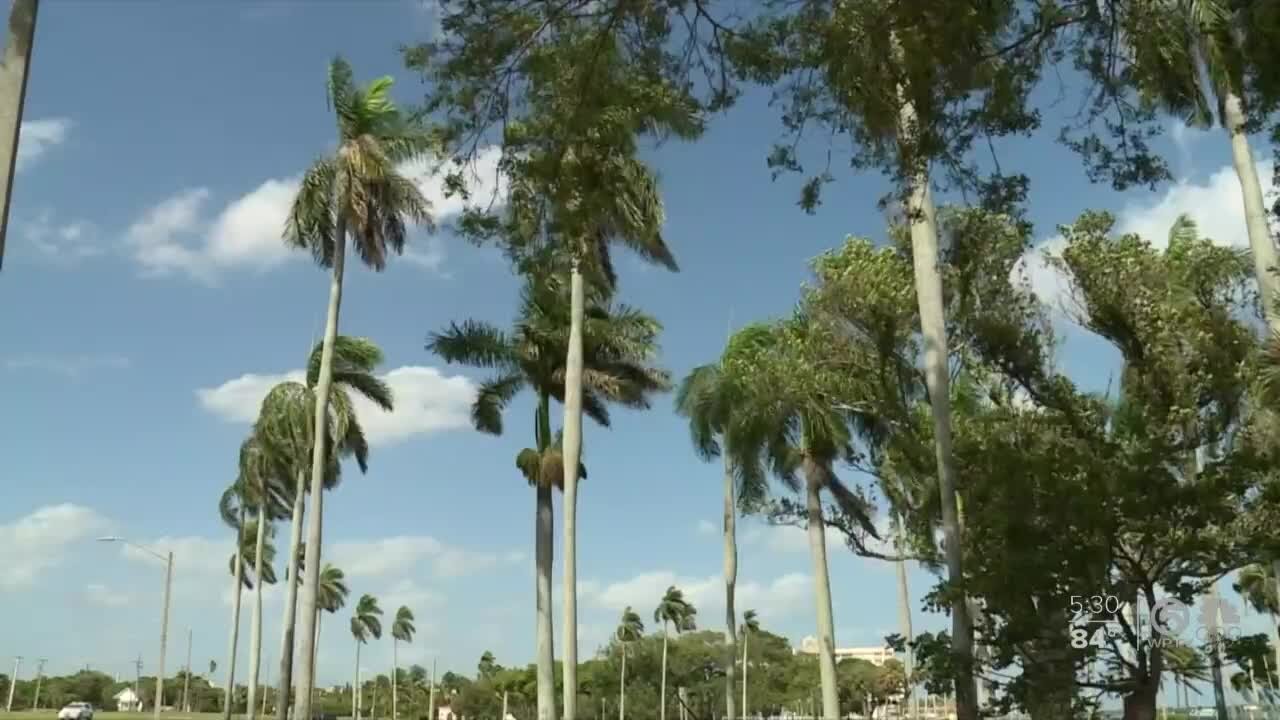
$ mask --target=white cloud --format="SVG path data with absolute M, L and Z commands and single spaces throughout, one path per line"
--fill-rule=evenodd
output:
M 707 536 L 715 535 L 717 532 L 717 528 L 715 524 L 710 521 L 704 519 L 697 522 L 696 529 L 697 534 Z
M 107 369 L 127 369 L 131 364 L 129 358 L 116 354 L 91 354 L 66 356 L 36 355 L 32 354 L 8 358 L 4 362 L 5 368 L 12 371 L 25 370 L 37 370 L 59 374 L 71 378 L 80 378 L 90 370 Z
M 9 524 L 0 525 L 0 588 L 12 590 L 31 586 L 43 573 L 60 565 L 71 546 L 90 542 L 94 535 L 105 531 L 110 525 L 107 520 L 92 509 L 70 503 L 41 507 Z
M 1197 223 L 1201 235 L 1223 246 L 1248 248 L 1248 240 L 1239 183 L 1234 168 L 1226 166 L 1211 174 L 1202 182 L 1181 181 L 1169 188 L 1154 202 L 1129 202 L 1117 212 L 1115 232 L 1119 234 L 1136 233 L 1158 248 L 1167 247 L 1169 229 L 1180 214 L 1187 214 Z M 1070 282 L 1048 264 L 1047 257 L 1058 256 L 1065 247 L 1065 240 L 1060 236 L 1054 236 L 1028 252 L 1014 269 L 1015 276 L 1025 278 L 1038 296 L 1052 307 L 1061 307 L 1062 301 L 1070 292 Z M 1265 197 L 1274 192 L 1272 180 L 1272 161 L 1257 162 L 1257 170 Z
M 64 223 L 56 222 L 51 211 L 45 210 L 34 218 L 21 223 L 18 228 L 25 241 L 35 249 L 43 259 L 55 262 L 69 263 L 102 254 L 103 250 L 102 246 L 96 243 L 98 235 L 95 227 L 90 223 L 78 220 Z
M 20 172 L 31 166 L 49 150 L 64 142 L 73 124 L 71 120 L 66 118 L 49 118 L 21 123 L 19 145 L 16 162 L 16 170 Z
M 593 580 L 579 582 L 579 597 L 584 604 L 619 613 L 628 606 L 644 614 L 658 602 L 668 587 L 673 585 L 681 589 L 687 599 L 697 607 L 700 617 L 709 618 L 703 623 L 710 623 L 724 611 L 724 578 L 718 574 L 701 578 L 680 576 L 670 571 L 653 571 L 639 574 L 627 579 L 606 584 Z M 811 577 L 803 573 L 788 573 L 766 584 L 755 581 L 738 582 L 735 599 L 737 607 L 755 609 L 763 619 L 772 622 L 812 610 L 811 600 L 813 592 Z
M 281 237 L 301 176 L 268 179 L 255 189 L 235 199 L 212 215 L 205 210 L 212 193 L 206 188 L 186 189 L 148 209 L 126 232 L 126 244 L 145 273 L 156 275 L 184 273 L 203 283 L 213 286 L 222 272 L 239 269 L 265 271 L 291 260 L 309 259 L 308 254 L 286 247 Z M 443 169 L 438 162 L 416 161 L 400 168 L 403 173 L 414 180 L 430 203 L 437 223 L 446 225 L 469 205 L 505 200 L 505 182 L 498 182 L 496 172 L 501 149 L 489 147 L 481 151 L 465 176 L 474 186 L 472 200 L 465 202 L 459 197 L 445 198 Z M 438 272 L 445 258 L 444 246 L 438 239 L 421 234 L 411 238 L 403 259 L 410 264 Z
M 85 588 L 86 599 L 90 604 L 110 608 L 129 607 L 135 601 L 131 594 L 115 590 L 102 583 L 88 583 Z
M 432 537 L 405 535 L 372 540 L 335 542 L 331 551 L 326 548 L 326 553 L 331 553 L 335 564 L 343 568 L 349 577 L 385 577 L 402 575 L 424 563 L 429 564 L 437 577 L 449 578 L 472 574 L 495 568 L 504 557 L 498 553 L 468 550 L 447 545 Z
M 419 435 L 445 430 L 467 427 L 469 423 L 469 408 L 475 393 L 475 385 L 462 375 L 447 376 L 433 367 L 407 366 L 394 369 L 382 376 L 394 393 L 395 410 L 387 413 L 358 395 L 354 396 L 355 409 L 371 445 L 388 445 Z M 304 374 L 301 370 L 280 374 L 246 374 L 215 387 L 196 390 L 198 401 L 203 408 L 227 421 L 249 423 L 256 419 L 263 399 L 272 386 L 285 381 L 302 381 Z

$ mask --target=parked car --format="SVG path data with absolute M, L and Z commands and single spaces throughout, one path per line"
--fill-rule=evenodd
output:
M 84 702 L 72 702 L 63 707 L 58 714 L 58 720 L 91 720 L 94 716 L 94 709 L 91 704 Z

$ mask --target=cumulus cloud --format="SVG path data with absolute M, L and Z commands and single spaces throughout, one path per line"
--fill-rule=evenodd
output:
M 1197 223 L 1201 235 L 1223 246 L 1248 248 L 1248 240 L 1239 183 L 1233 167 L 1226 166 L 1210 174 L 1203 182 L 1180 181 L 1153 201 L 1128 202 L 1116 214 L 1116 233 L 1136 233 L 1159 248 L 1167 247 L 1169 230 L 1179 215 L 1187 214 Z M 1058 234 L 1042 243 L 1025 255 L 1013 270 L 1016 279 L 1025 279 L 1041 299 L 1053 307 L 1061 307 L 1061 302 L 1071 291 L 1070 282 L 1049 264 L 1049 257 L 1059 257 L 1067 242 Z M 1272 161 L 1257 162 L 1257 169 L 1265 198 L 1275 191 L 1272 181 Z
M 388 445 L 419 435 L 469 426 L 469 408 L 476 390 L 472 381 L 461 375 L 447 376 L 434 367 L 405 366 L 387 372 L 382 378 L 393 390 L 395 410 L 387 413 L 357 394 L 353 394 L 356 411 L 371 445 Z M 285 381 L 303 381 L 304 371 L 298 370 L 280 374 L 247 374 L 227 381 L 215 387 L 198 389 L 196 393 L 201 407 L 228 422 L 251 423 L 256 419 L 263 399 L 272 386 Z
M 501 553 L 470 550 L 448 545 L 431 536 L 419 535 L 405 535 L 371 540 L 355 540 L 335 542 L 331 551 L 326 548 L 326 553 L 331 553 L 335 564 L 343 568 L 349 577 L 387 577 L 401 575 L 411 569 L 427 563 L 437 577 L 452 578 L 486 571 L 498 566 L 505 556 Z
M 20 137 L 16 163 L 16 171 L 20 172 L 32 166 L 50 150 L 64 142 L 73 124 L 69 118 L 49 118 L 37 120 L 21 122 Z
M 210 189 L 201 187 L 185 189 L 147 209 L 126 231 L 125 244 L 146 275 L 185 274 L 207 285 L 215 285 L 223 272 L 235 270 L 267 271 L 291 260 L 310 259 L 303 253 L 287 248 L 280 237 L 302 177 L 298 175 L 268 180 L 212 213 L 208 208 L 212 195 Z M 445 196 L 444 179 L 446 168 L 439 163 L 422 160 L 401 166 L 402 173 L 414 180 L 431 204 L 436 223 L 447 225 L 469 205 L 504 201 L 506 184 L 498 179 L 497 170 L 500 148 L 485 148 L 470 167 L 465 168 L 465 176 L 474 186 L 471 200 Z M 411 239 L 403 258 L 410 264 L 438 271 L 445 258 L 444 245 L 434 238 L 421 236 Z
M 89 541 L 96 535 L 106 530 L 111 523 L 91 508 L 69 503 L 39 508 L 7 524 L 0 525 L 0 588 L 11 590 L 31 587 L 43 573 L 60 565 L 72 547 Z
M 642 608 L 651 607 L 671 585 L 676 585 L 699 610 L 699 614 L 709 617 L 720 617 L 716 612 L 724 609 L 724 592 L 723 577 L 718 574 L 700 578 L 680 576 L 672 571 L 652 571 L 641 573 L 627 579 L 606 583 L 594 580 L 579 582 L 579 596 L 584 605 L 620 613 L 625 607 Z M 810 607 L 806 600 L 811 601 L 813 588 L 810 576 L 802 573 L 788 573 L 766 583 L 755 581 L 739 582 L 736 591 L 736 603 L 738 607 L 755 609 L 765 621 L 774 622 L 803 612 Z

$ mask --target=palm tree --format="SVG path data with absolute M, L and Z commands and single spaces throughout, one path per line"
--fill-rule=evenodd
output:
M 322 616 L 321 611 L 336 614 L 344 605 L 350 590 L 345 581 L 345 574 L 341 569 L 326 563 L 320 574 L 320 580 L 317 591 L 317 604 L 315 614 L 313 648 L 318 652 Z M 313 655 L 311 667 L 311 684 L 314 689 L 314 678 L 315 664 Z
M 224 692 L 223 720 L 229 720 L 231 712 L 240 623 L 242 588 L 246 580 L 242 561 L 245 532 L 245 519 L 247 510 L 243 501 L 243 488 L 242 477 L 224 491 L 219 501 L 219 513 L 224 523 L 235 530 L 235 550 L 231 556 L 231 573 L 233 580 L 233 594 L 228 655 L 226 684 Z
M 275 536 L 272 521 L 282 516 L 284 504 L 280 496 L 287 482 L 281 474 L 282 467 L 263 444 L 256 433 L 242 444 L 240 455 L 240 471 L 255 520 L 254 534 L 255 540 L 251 563 L 258 581 L 254 590 L 254 603 L 251 622 L 250 657 L 246 715 L 251 720 L 256 716 L 261 658 L 262 623 L 262 595 L 265 579 L 269 573 L 271 583 L 275 582 L 274 571 L 270 568 L 274 555 L 274 546 L 269 557 L 265 553 L 268 535 Z
M 398 662 L 398 642 L 410 643 L 416 630 L 414 623 L 414 616 L 411 610 L 406 606 L 401 606 L 397 611 L 391 629 L 391 634 L 393 638 L 393 670 L 391 682 L 392 696 L 393 720 L 398 720 L 398 675 L 399 671 Z
M 362 88 L 355 85 L 350 64 L 338 57 L 328 67 L 328 96 L 337 120 L 339 146 L 332 156 L 321 159 L 306 171 L 286 224 L 284 239 L 291 246 L 310 250 L 318 264 L 332 271 L 324 338 L 314 391 L 316 398 L 312 437 L 326 437 L 348 234 L 360 258 L 376 271 L 385 268 L 389 254 L 403 251 L 408 222 L 430 225 L 429 203 L 414 183 L 396 170 L 400 164 L 415 159 L 431 149 L 434 141 L 402 115 L 389 96 L 392 78 L 383 76 Z M 308 520 L 306 570 L 303 588 L 300 681 L 296 688 L 295 716 L 310 717 L 314 622 L 320 567 L 323 487 L 328 463 L 324 445 L 313 443 L 310 473 L 310 516 Z
M 818 655 L 824 718 L 840 717 L 835 668 L 835 639 L 826 549 L 822 492 L 829 492 L 841 510 L 874 538 L 877 534 L 864 501 L 842 482 L 833 469 L 836 460 L 852 456 L 855 432 L 870 433 L 869 422 L 850 407 L 833 404 L 833 397 L 843 397 L 843 384 L 851 379 L 844 374 L 816 367 L 807 354 L 829 347 L 826 337 L 800 312 L 793 319 L 777 325 L 750 325 L 734 335 L 721 361 L 726 373 L 747 383 L 728 435 L 736 441 L 730 446 L 738 472 L 752 478 L 763 476 L 765 463 L 792 493 L 803 493 L 805 518 L 813 567 L 819 648 Z
M 277 384 L 264 399 L 255 432 L 280 466 L 284 477 L 292 480 L 292 487 L 285 494 L 291 507 L 289 564 L 285 576 L 299 580 L 288 584 L 283 613 L 278 697 L 286 700 L 277 704 L 277 720 L 287 720 L 292 677 L 297 611 L 297 591 L 301 580 L 299 568 L 306 554 L 301 538 L 307 488 L 306 479 L 311 457 L 312 421 L 322 348 L 318 343 L 310 354 L 304 383 L 289 381 Z M 388 385 L 373 373 L 384 358 L 379 347 L 368 339 L 340 335 L 335 338 L 329 428 L 329 453 L 325 489 L 332 489 L 341 479 L 340 458 L 353 457 L 362 473 L 368 469 L 368 445 L 352 402 L 352 394 L 359 394 L 386 412 L 394 409 L 393 395 Z
M 750 636 L 759 632 L 760 627 L 756 611 L 748 609 L 743 616 L 743 624 L 739 627 L 742 643 L 742 717 L 748 717 L 748 663 L 749 659 L 748 644 Z
M 667 697 L 666 692 L 668 645 L 668 625 L 673 626 L 677 633 L 696 629 L 696 608 L 684 598 L 682 590 L 671 585 L 664 594 L 654 611 L 653 616 L 654 621 L 663 625 L 663 644 L 659 704 L 660 702 L 660 720 L 665 720 Z
M 535 488 L 535 590 L 537 653 L 537 703 L 539 720 L 552 720 L 555 715 L 555 690 L 551 603 L 551 579 L 553 556 L 553 488 L 562 487 L 564 478 L 561 434 L 552 432 L 550 414 L 551 400 L 566 401 L 566 352 L 572 335 L 571 302 L 562 282 L 551 276 L 529 278 L 522 292 L 520 308 L 513 330 L 505 332 L 485 323 L 468 321 L 431 335 L 426 348 L 448 361 L 492 370 L 495 374 L 481 386 L 470 412 L 475 429 L 498 436 L 503 431 L 502 412 L 521 390 L 528 388 L 535 394 L 534 447 L 522 450 L 515 461 L 528 483 Z M 657 350 L 656 338 L 661 326 L 654 319 L 625 305 L 612 305 L 600 294 L 592 296 L 584 323 L 582 404 L 588 416 L 603 427 L 609 427 L 608 402 L 634 408 L 648 408 L 650 394 L 670 388 L 668 373 L 652 366 Z M 586 477 L 581 461 L 575 477 Z
M 629 643 L 640 640 L 644 633 L 644 625 L 640 616 L 628 605 L 622 614 L 619 626 L 615 631 L 615 635 L 620 645 L 621 655 L 620 695 L 619 700 L 619 720 L 625 720 L 626 676 L 627 647 Z
M 678 388 L 676 396 L 677 413 L 689 419 L 691 437 L 698 455 L 706 461 L 723 455 L 723 493 L 724 575 L 726 595 L 726 620 L 725 637 L 727 661 L 725 665 L 726 720 L 733 720 L 735 716 L 735 691 L 736 629 L 735 590 L 737 573 L 736 517 L 739 504 L 749 507 L 755 504 L 765 491 L 764 484 L 759 477 L 750 477 L 735 472 L 731 459 L 732 452 L 722 452 L 720 445 L 734 441 L 725 435 L 732 422 L 736 403 L 741 403 L 741 387 L 736 378 L 726 376 L 720 363 L 695 367 Z
M 29 71 L 32 55 L 39 0 L 12 0 L 8 25 L 8 36 L 0 66 L 0 138 L 0 199 L 0 265 L 2 265 L 13 182 L 16 170 L 21 125 Z
M 358 601 L 350 621 L 351 632 L 356 643 L 356 657 L 355 680 L 353 684 L 353 719 L 359 720 L 361 711 L 360 656 L 361 646 L 367 642 L 369 636 L 379 640 L 383 631 L 380 617 L 383 613 L 377 602 L 376 598 L 369 594 L 364 594 Z

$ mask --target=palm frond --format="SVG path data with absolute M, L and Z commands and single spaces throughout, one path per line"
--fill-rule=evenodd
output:
M 481 384 L 471 408 L 472 425 L 479 431 L 499 436 L 503 432 L 502 414 L 506 407 L 525 386 L 525 377 L 517 372 L 510 372 L 490 379 Z
M 469 320 L 460 325 L 453 323 L 442 333 L 431 333 L 425 348 L 450 363 L 458 363 L 474 367 L 508 369 L 515 364 L 515 352 L 510 338 L 500 330 L 490 324 Z

